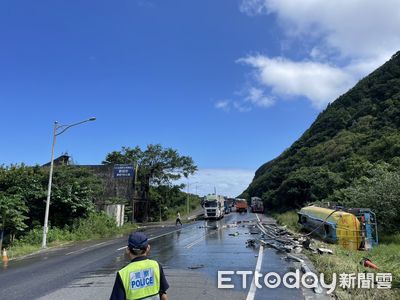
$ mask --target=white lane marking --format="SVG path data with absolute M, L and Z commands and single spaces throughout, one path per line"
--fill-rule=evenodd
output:
M 257 213 L 256 216 L 258 220 L 258 222 L 262 222 L 261 221 L 259 217 Z
M 180 229 L 177 229 L 173 231 L 168 232 L 154 237 L 152 237 L 148 239 L 149 241 L 165 236 L 181 230 L 182 230 L 182 228 L 178 228 Z
M 263 258 L 263 249 L 264 249 L 262 245 L 260 245 L 258 257 L 257 261 L 253 278 L 248 294 L 246 300 L 253 300 L 255 296 L 256 291 L 256 287 L 255 282 L 256 273 L 260 273 L 261 269 L 262 262 Z
M 259 252 L 258 257 L 256 264 L 255 270 L 253 278 L 246 300 L 253 300 L 255 296 L 256 290 L 257 288 L 255 283 L 256 273 L 260 273 L 262 264 L 263 256 L 263 252 L 264 248 L 263 245 L 260 244 Z M 257 213 L 256 215 L 257 219 L 261 224 L 261 221 Z M 258 223 L 257 226 L 261 229 Z
M 100 243 L 86 247 L 85 247 L 81 249 L 76 250 L 65 254 L 65 255 L 69 255 L 83 251 L 87 250 L 88 249 L 96 247 L 104 244 L 108 242 L 102 242 Z
M 152 237 L 148 239 L 149 241 L 165 236 L 181 230 L 183 229 L 181 228 L 179 228 L 179 229 L 165 233 L 154 237 Z M 119 251 L 124 249 L 128 246 L 123 246 L 125 247 L 118 248 L 117 251 Z
M 190 248 L 204 240 L 206 239 L 204 238 L 208 235 L 213 234 L 217 231 L 213 231 L 215 232 L 210 232 L 206 234 L 205 234 L 199 238 L 199 239 L 192 242 L 185 246 L 185 249 L 190 249 Z

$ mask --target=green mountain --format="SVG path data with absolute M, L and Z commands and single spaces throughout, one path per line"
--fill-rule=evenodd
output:
M 256 172 L 253 181 L 241 196 L 245 197 L 258 196 L 262 198 L 267 209 L 278 210 L 284 210 L 301 207 L 307 203 L 329 199 L 334 196 L 338 199 L 338 192 L 357 184 L 364 178 L 370 178 L 373 171 L 380 167 L 391 173 L 399 169 L 400 159 L 400 50 L 388 62 L 360 81 L 354 87 L 331 104 L 320 114 L 312 125 L 303 135 L 278 157 L 262 165 Z

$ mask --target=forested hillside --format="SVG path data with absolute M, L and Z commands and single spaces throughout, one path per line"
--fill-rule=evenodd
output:
M 275 159 L 264 164 L 257 170 L 253 181 L 243 193 L 243 197 L 261 196 L 267 209 L 280 211 L 300 207 L 310 202 L 326 200 L 361 206 L 369 206 L 377 210 L 380 217 L 386 219 L 388 211 L 392 210 L 390 223 L 400 221 L 399 217 L 400 191 L 399 173 L 400 161 L 400 51 L 386 63 L 361 81 L 354 87 L 331 104 L 320 114 L 312 125 L 294 144 Z M 382 193 L 372 196 L 365 191 L 371 189 Z

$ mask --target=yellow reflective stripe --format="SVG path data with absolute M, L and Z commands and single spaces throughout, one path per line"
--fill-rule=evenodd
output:
M 119 274 L 123 283 L 127 299 L 141 299 L 146 298 L 150 296 L 158 295 L 160 288 L 160 270 L 157 261 L 147 259 L 145 260 L 133 262 L 128 265 L 119 271 Z

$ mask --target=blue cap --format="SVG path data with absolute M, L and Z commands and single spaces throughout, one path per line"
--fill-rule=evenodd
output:
M 128 247 L 133 250 L 143 250 L 147 248 L 148 244 L 148 239 L 146 235 L 144 233 L 140 232 L 135 232 L 131 234 L 130 235 L 128 239 Z

